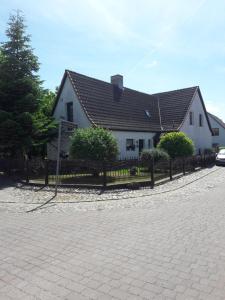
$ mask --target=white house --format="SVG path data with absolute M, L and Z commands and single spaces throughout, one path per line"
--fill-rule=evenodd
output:
M 216 116 L 210 113 L 208 113 L 209 118 L 211 125 L 213 133 L 212 142 L 212 147 L 215 148 L 219 147 L 220 146 L 225 146 L 225 123 L 220 119 Z
M 194 87 L 154 94 L 148 94 L 140 92 L 124 87 L 123 82 L 123 77 L 120 75 L 111 76 L 111 83 L 106 82 L 73 72 L 66 70 L 61 83 L 53 112 L 53 116 L 58 120 L 62 119 L 76 123 L 78 128 L 84 128 L 92 126 L 99 126 L 111 130 L 118 142 L 120 154 L 121 158 L 137 157 L 144 148 L 151 148 L 155 146 L 158 141 L 161 134 L 166 132 L 175 131 L 184 131 L 195 143 L 196 152 L 212 147 L 212 132 L 208 116 L 199 87 Z M 69 152 L 68 131 L 64 136 L 61 147 L 64 152 Z M 53 160 L 56 156 L 56 146 L 48 145 L 48 156 Z

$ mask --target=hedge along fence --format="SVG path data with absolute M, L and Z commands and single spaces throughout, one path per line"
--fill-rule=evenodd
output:
M 63 186 L 89 187 L 92 188 L 111 188 L 128 187 L 132 188 L 140 186 L 150 186 L 153 188 L 156 183 L 162 180 L 172 180 L 176 175 L 180 175 L 192 172 L 197 169 L 207 167 L 211 165 L 215 162 L 215 154 L 207 154 L 209 155 L 196 156 L 166 160 L 165 158 L 155 162 L 151 160 L 149 165 L 146 167 L 140 159 L 121 160 L 113 162 L 107 163 L 82 160 L 61 160 L 60 165 L 59 183 Z M 55 184 L 56 178 L 55 174 L 56 166 L 56 161 L 36 159 L 23 162 L 13 163 L 14 168 L 5 161 L 0 162 L 0 171 L 4 171 L 17 175 L 17 178 L 21 179 L 27 183 L 42 184 L 48 185 L 51 184 Z M 5 167 L 1 170 L 1 166 Z

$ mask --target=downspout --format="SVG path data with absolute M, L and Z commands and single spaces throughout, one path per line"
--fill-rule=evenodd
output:
M 161 113 L 159 101 L 159 96 L 157 96 L 157 100 L 159 115 L 160 127 L 161 131 L 156 133 L 153 139 L 154 143 L 154 147 L 156 147 L 160 139 L 161 132 L 162 132 L 163 130 L 162 122 Z
M 162 121 L 161 114 L 160 106 L 159 101 L 159 96 L 157 96 L 158 106 L 159 114 L 159 118 L 161 131 L 163 131 Z

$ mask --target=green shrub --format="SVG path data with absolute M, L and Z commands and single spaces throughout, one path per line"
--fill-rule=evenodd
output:
M 182 132 L 170 132 L 172 133 L 167 133 L 161 137 L 158 145 L 157 148 L 165 150 L 170 156 L 172 158 L 179 157 L 183 157 L 190 156 L 194 154 L 194 144 L 192 140 L 185 134 Z
M 117 142 L 111 132 L 105 129 L 99 127 L 95 128 L 90 128 L 80 129 L 76 129 L 73 134 L 71 138 L 71 142 L 72 142 L 70 150 L 70 154 L 72 158 L 79 159 L 84 159 L 98 161 L 111 161 L 115 160 L 118 154 L 118 147 Z
M 151 150 L 144 149 L 141 154 L 141 160 L 145 166 L 149 166 L 152 159 L 154 158 L 155 163 L 156 162 L 162 159 L 167 160 L 170 158 L 167 152 L 161 149 L 160 149 L 154 148 L 156 149 L 149 149 Z

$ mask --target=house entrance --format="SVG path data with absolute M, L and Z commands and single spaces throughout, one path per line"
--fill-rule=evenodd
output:
M 139 155 L 140 155 L 144 147 L 144 139 L 139 139 Z

